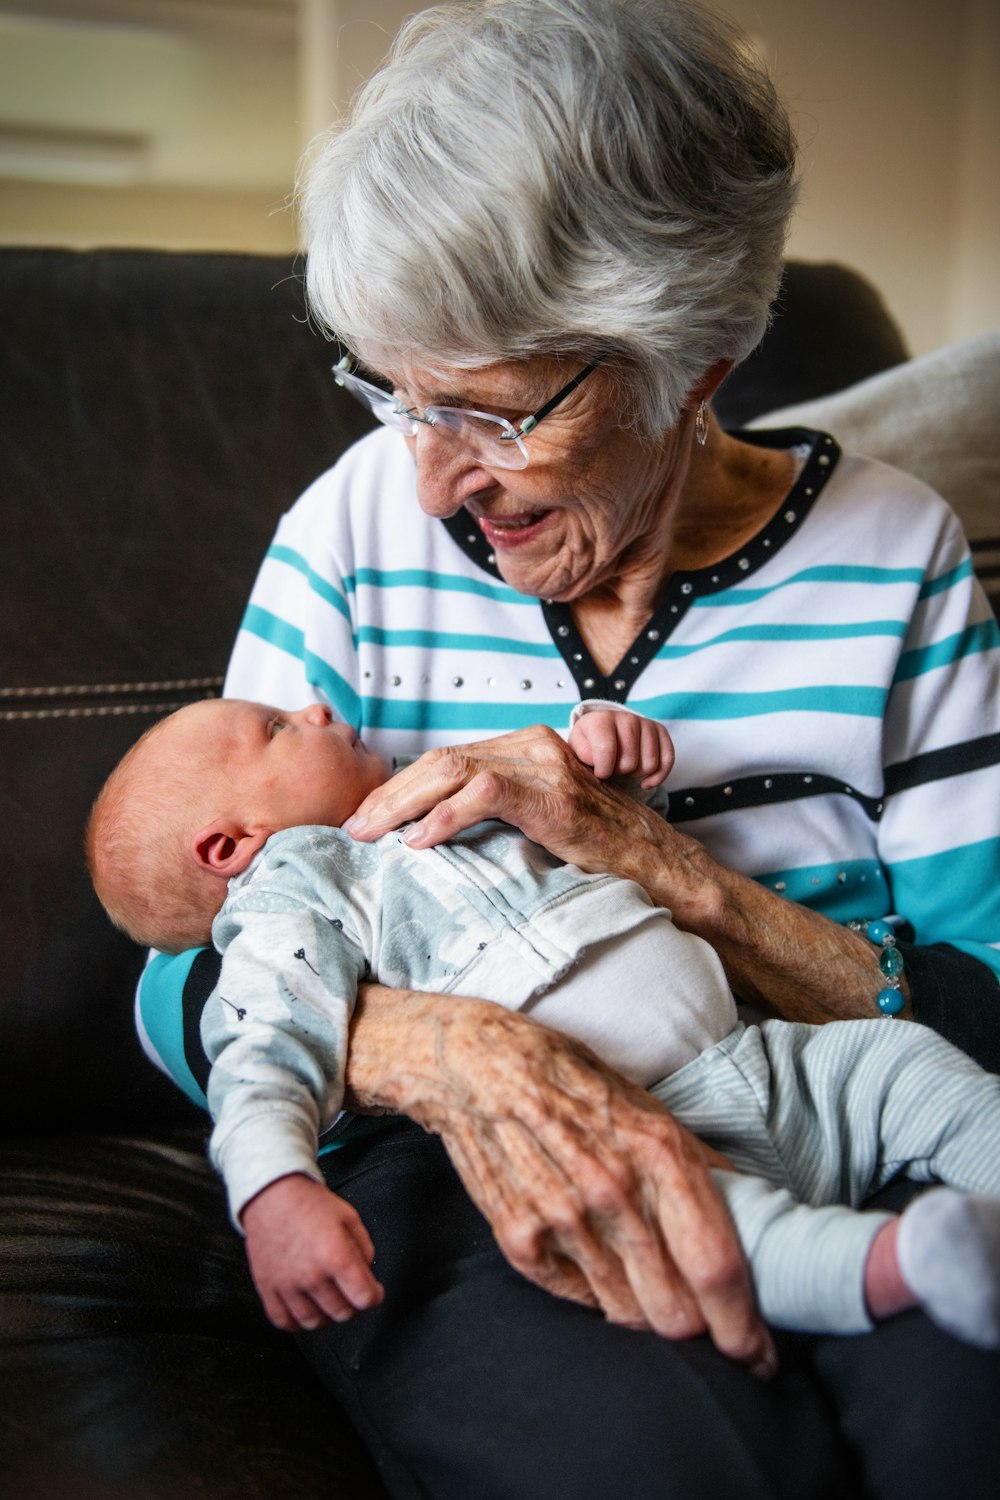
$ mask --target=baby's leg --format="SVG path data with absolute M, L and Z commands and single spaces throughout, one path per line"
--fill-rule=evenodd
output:
M 974 1196 L 949 1188 L 933 1189 L 914 1201 L 901 1217 L 834 1206 L 812 1207 L 799 1203 L 787 1190 L 754 1176 L 720 1172 L 715 1174 L 750 1262 L 760 1310 L 771 1325 L 813 1333 L 855 1333 L 869 1330 L 874 1322 L 912 1307 L 921 1307 L 936 1324 L 958 1338 L 984 1348 L 1000 1348 L 1000 1198 Z
M 865 1287 L 869 1309 L 877 1319 L 913 1306 L 921 1306 L 935 1323 L 960 1339 L 984 1348 L 1000 1348 L 1000 1198 L 970 1195 L 947 1187 L 929 1191 L 908 1206 L 901 1218 L 882 1228 L 876 1236 L 866 1268 Z
M 748 1178 L 720 1180 L 751 1261 L 763 1311 L 775 1324 L 819 1331 L 858 1331 L 877 1318 L 919 1303 L 937 1323 L 969 1341 L 996 1343 L 1000 1284 L 1000 1083 L 923 1027 L 876 1020 L 813 1028 L 772 1023 L 707 1056 L 654 1091 L 681 1120 L 728 1154 Z M 901 1171 L 919 1180 L 944 1180 L 965 1192 L 930 1193 L 911 1207 L 902 1221 L 849 1210 Z
M 861 1212 L 836 1205 L 816 1207 L 800 1203 L 786 1187 L 776 1185 L 761 1176 L 720 1171 L 712 1173 L 725 1199 L 751 1267 L 758 1304 L 765 1320 L 772 1326 L 816 1334 L 869 1332 L 874 1324 L 866 1298 L 865 1271 L 874 1241 L 895 1222 L 889 1214 Z
M 858 1204 L 900 1171 L 915 1180 L 947 1183 L 911 1203 L 901 1219 L 880 1230 L 865 1266 L 865 1295 L 868 1308 L 876 1319 L 918 1304 L 940 1326 L 964 1340 L 985 1347 L 1000 1347 L 1000 1082 L 924 1026 L 879 1021 L 824 1028 L 800 1049 L 794 1032 L 784 1028 L 768 1040 L 794 1051 L 800 1103 L 807 1098 L 828 1142 L 840 1131 L 841 1162 L 833 1165 L 850 1187 L 848 1201 Z M 793 1181 L 814 1193 L 823 1173 L 814 1176 L 806 1136 L 795 1133 L 794 1107 L 782 1138 Z
M 983 1070 L 937 1034 L 919 1024 L 878 1019 L 813 1027 L 766 1021 L 760 1029 L 761 1049 L 754 1049 L 752 1032 L 733 1058 L 767 1099 L 767 1122 L 798 1199 L 815 1203 L 837 1201 L 859 1207 L 890 1180 L 903 1175 L 916 1182 L 941 1183 L 972 1193 L 1000 1196 L 1000 1078 Z

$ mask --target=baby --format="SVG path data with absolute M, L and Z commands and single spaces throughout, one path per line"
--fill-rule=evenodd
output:
M 775 1021 L 743 1027 L 715 952 L 681 930 L 631 882 L 566 866 L 503 824 L 482 824 L 433 849 L 411 851 L 400 831 L 364 845 L 340 828 L 389 768 L 322 704 L 287 713 L 255 703 L 210 700 L 184 708 L 147 732 L 116 769 L 95 804 L 87 834 L 95 888 L 113 920 L 142 943 L 177 952 L 213 940 L 223 956 L 220 980 L 202 1016 L 202 1038 L 212 1065 L 207 1098 L 215 1124 L 211 1144 L 266 1312 L 279 1327 L 311 1329 L 379 1303 L 372 1242 L 354 1209 L 323 1186 L 316 1144 L 341 1107 L 349 1019 L 360 980 L 374 976 L 386 984 L 490 999 L 579 1038 L 727 1156 L 738 1170 L 716 1173 L 748 1254 L 763 1315 L 775 1324 L 815 1331 L 862 1331 L 875 1319 L 918 1304 L 951 1333 L 987 1347 L 1000 1347 L 1000 1085 L 925 1027 L 874 1020 L 813 1027 Z M 672 767 L 673 749 L 663 727 L 620 708 L 581 704 L 570 725 L 569 746 L 600 775 L 635 773 L 646 789 L 659 787 Z M 917 1199 L 901 1217 L 853 1210 L 906 1165 L 914 1180 L 949 1183 Z

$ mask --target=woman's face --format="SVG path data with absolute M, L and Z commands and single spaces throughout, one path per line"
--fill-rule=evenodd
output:
M 546 599 L 572 601 L 654 565 L 662 558 L 664 533 L 686 469 L 688 447 L 674 431 L 653 442 L 620 425 L 609 378 L 598 368 L 524 439 L 531 461 L 522 471 L 487 468 L 472 458 L 453 437 L 421 424 L 415 437 L 405 440 L 416 458 L 418 499 L 427 515 L 446 518 L 464 507 L 488 539 L 503 577 L 516 591 Z M 505 363 L 439 376 L 399 365 L 385 371 L 402 403 L 419 411 L 433 404 L 471 407 L 518 422 L 542 405 L 583 367 L 560 360 L 539 358 L 523 363 Z

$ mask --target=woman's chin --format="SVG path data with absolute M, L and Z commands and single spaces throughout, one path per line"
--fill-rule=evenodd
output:
M 558 574 L 541 563 L 531 566 L 524 558 L 504 558 L 498 553 L 496 557 L 498 569 L 505 583 L 519 593 L 549 602 L 566 602 L 579 596 L 582 590 L 560 569 Z

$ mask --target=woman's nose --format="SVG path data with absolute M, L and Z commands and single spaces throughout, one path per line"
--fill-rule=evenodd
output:
M 456 514 L 473 494 L 477 494 L 493 483 L 488 473 L 462 445 L 449 436 L 442 435 L 429 426 L 420 426 L 416 435 L 410 442 L 417 466 L 417 497 L 422 510 L 431 517 L 444 519 Z

